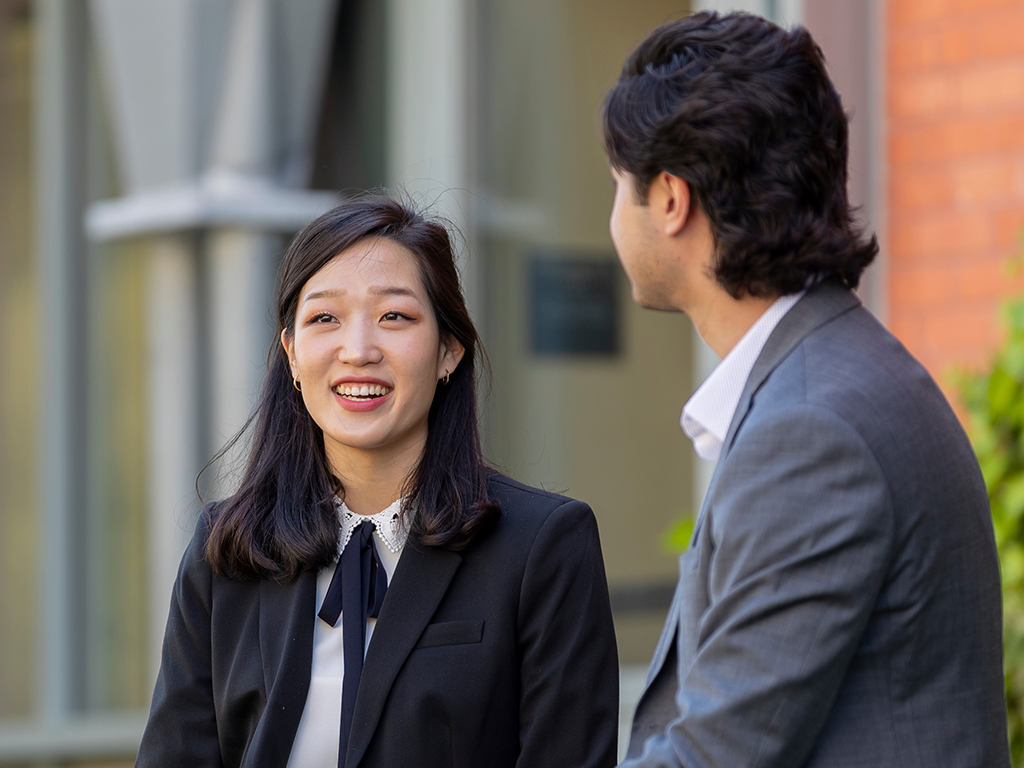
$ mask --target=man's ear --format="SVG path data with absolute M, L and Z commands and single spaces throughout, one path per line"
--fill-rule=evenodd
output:
M 691 208 L 691 196 L 689 184 L 681 178 L 663 171 L 651 181 L 648 192 L 648 202 L 655 225 L 662 234 L 672 237 L 679 234 L 688 222 Z

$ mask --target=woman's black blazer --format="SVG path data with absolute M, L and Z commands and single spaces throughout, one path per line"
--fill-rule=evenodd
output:
M 347 767 L 595 767 L 615 764 L 618 705 L 618 670 L 611 611 L 596 522 L 588 505 L 493 475 L 488 490 L 504 511 L 492 533 L 463 553 L 407 545 L 396 568 L 367 651 L 345 763 Z M 305 572 L 292 582 L 226 580 L 213 574 L 203 556 L 208 527 L 205 515 L 184 557 L 175 584 L 152 707 L 136 766 L 255 766 L 285 768 L 310 684 L 317 573 Z

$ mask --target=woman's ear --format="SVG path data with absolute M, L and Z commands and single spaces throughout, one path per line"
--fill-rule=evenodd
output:
M 465 352 L 463 345 L 454 338 L 442 341 L 437 379 L 442 379 L 451 374 L 459 364 Z
M 294 354 L 294 338 L 288 335 L 287 329 L 283 329 L 281 333 L 280 341 L 286 352 L 289 362 L 291 374 L 293 378 L 297 377 L 297 369 Z

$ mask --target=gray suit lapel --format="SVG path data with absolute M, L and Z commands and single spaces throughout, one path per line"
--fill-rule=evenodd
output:
M 781 320 L 771 334 L 754 365 L 743 390 L 725 439 L 718 464 L 721 465 L 731 447 L 736 434 L 750 408 L 752 398 L 768 376 L 810 332 L 838 316 L 861 305 L 855 294 L 834 280 L 827 280 L 809 289 L 807 293 Z M 714 486 L 714 478 L 710 487 Z
M 826 280 L 814 286 L 784 316 L 768 338 L 749 375 L 733 415 L 722 449 L 695 525 L 691 545 L 696 541 L 706 515 L 706 511 L 721 468 L 731 448 L 737 432 L 748 414 L 755 394 L 770 374 L 793 350 L 812 331 L 838 316 L 859 306 L 860 301 L 855 294 L 834 280 Z
M 861 305 L 859 299 L 850 291 L 836 281 L 827 280 L 811 288 L 803 298 L 787 312 L 767 340 L 748 377 L 729 426 L 722 448 L 693 530 L 690 546 L 694 545 L 700 532 L 712 492 L 716 485 L 720 469 L 731 447 L 737 432 L 748 414 L 753 397 L 770 374 L 810 332 L 843 313 Z
M 367 651 L 356 701 L 351 734 L 345 764 L 349 766 L 358 765 L 368 747 L 397 674 L 435 612 L 462 560 L 462 556 L 455 552 L 438 549 L 418 549 L 408 543 L 402 554 L 389 587 Z

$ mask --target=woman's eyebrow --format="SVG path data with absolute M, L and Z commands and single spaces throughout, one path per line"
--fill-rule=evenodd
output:
M 377 296 L 386 296 L 395 295 L 408 296 L 414 298 L 419 298 L 418 294 L 413 290 L 409 288 L 401 286 L 372 286 L 368 289 L 370 293 Z
M 305 303 L 312 300 L 327 298 L 335 298 L 343 293 L 341 291 L 330 289 L 312 292 L 304 296 L 301 303 Z
M 405 296 L 418 299 L 419 295 L 413 289 L 402 286 L 369 286 L 368 291 L 371 295 L 378 296 L 390 296 L 394 295 Z M 304 304 L 313 300 L 328 298 L 336 298 L 345 294 L 345 292 L 337 289 L 326 289 L 324 290 L 311 292 L 303 297 L 301 303 Z

